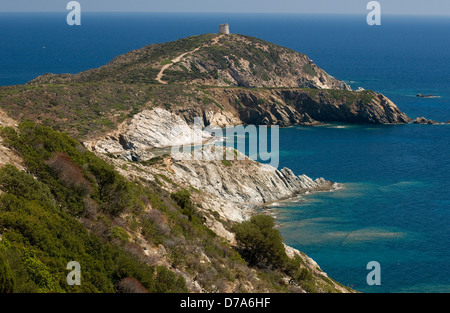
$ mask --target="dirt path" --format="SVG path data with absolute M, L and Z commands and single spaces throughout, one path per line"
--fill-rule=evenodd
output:
M 162 67 L 156 78 L 157 81 L 162 84 L 168 84 L 168 82 L 162 80 L 163 75 L 165 70 L 175 63 L 178 62 L 188 54 L 191 54 L 199 50 L 200 48 L 212 45 L 217 44 L 219 39 L 225 35 L 223 34 L 214 38 L 210 43 L 206 43 L 203 45 L 194 49 L 194 50 L 186 52 L 171 60 L 172 63 L 166 64 Z

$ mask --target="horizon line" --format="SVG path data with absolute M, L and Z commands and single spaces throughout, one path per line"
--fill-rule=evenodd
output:
M 215 11 L 96 11 L 98 10 L 90 11 L 86 10 L 81 12 L 86 13 L 122 13 L 139 14 L 152 13 L 175 14 L 240 14 L 255 14 L 286 15 L 356 15 L 360 16 L 362 15 L 366 15 L 366 12 L 357 13 L 355 12 L 336 12 L 338 13 L 330 12 L 237 12 Z M 393 16 L 431 16 L 450 17 L 450 13 L 390 13 L 386 12 L 382 15 Z M 70 10 L 50 11 L 1 11 L 0 9 L 0 13 L 66 13 Z

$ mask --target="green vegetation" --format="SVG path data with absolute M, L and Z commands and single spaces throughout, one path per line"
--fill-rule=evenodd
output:
M 367 105 L 375 98 L 375 93 L 369 90 L 365 90 L 360 92 L 356 92 L 345 90 L 330 90 L 332 89 L 324 91 L 329 98 L 344 102 L 345 106 L 349 107 L 353 104 L 358 102 Z
M 236 225 L 233 229 L 236 235 L 236 239 L 244 257 L 248 261 L 251 266 L 265 267 L 272 266 L 276 268 L 282 268 L 287 259 L 287 256 L 284 249 L 282 238 L 278 230 L 274 229 L 275 223 L 273 218 L 267 215 L 255 215 L 249 220 Z
M 252 290 L 297 291 L 296 284 L 310 292 L 319 291 L 315 276 L 298 255 L 293 260 L 287 256 L 279 233 L 269 216 L 255 216 L 248 221 L 235 225 L 201 202 L 205 193 L 191 186 L 181 186 L 159 170 L 166 166 L 163 155 L 140 163 L 144 166 L 155 166 L 154 181 L 143 177 L 127 179 L 119 174 L 112 165 L 85 149 L 81 143 L 68 135 L 81 139 L 96 137 L 116 128 L 117 124 L 145 109 L 163 107 L 176 113 L 189 111 L 199 105 L 210 110 L 215 106 L 224 111 L 223 104 L 234 103 L 241 117 L 253 116 L 257 105 L 269 106 L 278 100 L 297 105 L 303 101 L 331 99 L 348 107 L 356 103 L 368 104 L 374 97 L 374 92 L 354 92 L 342 90 L 320 90 L 296 88 L 249 88 L 232 86 L 216 87 L 203 85 L 202 80 L 220 79 L 221 71 L 234 65 L 240 73 L 248 66 L 258 80 L 270 81 L 272 75 L 282 76 L 286 71 L 277 67 L 287 49 L 254 38 L 243 36 L 248 42 L 232 35 L 221 40 L 221 44 L 201 48 L 195 54 L 200 57 L 189 64 L 174 63 L 164 74 L 169 85 L 161 85 L 155 79 L 162 65 L 171 64 L 174 57 L 205 44 L 218 35 L 206 34 L 159 45 L 151 45 L 118 57 L 106 66 L 75 75 L 44 75 L 23 86 L 0 87 L 0 106 L 7 112 L 22 119 L 18 129 L 1 128 L 2 143 L 21 155 L 27 172 L 22 172 L 10 164 L 0 168 L 0 292 L 123 292 L 137 290 L 156 292 L 187 292 L 185 280 L 167 268 L 156 264 L 168 264 L 170 268 L 189 274 L 208 292 L 229 291 L 246 292 L 249 285 L 254 286 Z M 66 285 L 66 264 L 74 259 L 82 264 L 82 286 Z M 212 222 L 235 232 L 238 248 L 232 247 L 209 228 Z M 143 246 L 158 249 L 159 260 L 143 252 Z M 323 279 L 319 289 L 333 291 L 333 281 Z M 142 170 L 141 166 L 129 162 L 121 164 L 122 169 Z M 318 76 L 308 63 L 303 69 L 309 75 Z M 222 165 L 230 167 L 234 164 L 224 159 Z M 293 283 L 286 283 L 286 275 Z
M 206 84 L 218 85 L 218 80 L 231 84 L 221 72 L 228 71 L 232 64 L 239 71 L 250 70 L 260 83 L 270 82 L 272 77 L 281 77 L 287 74 L 298 73 L 295 62 L 289 58 L 291 52 L 298 57 L 302 55 L 293 51 L 253 37 L 232 34 L 220 40 L 220 45 L 208 45 L 196 51 L 189 64 L 178 62 L 165 71 L 164 79 L 170 84 L 162 85 L 155 80 L 162 64 L 169 64 L 174 57 L 202 46 L 211 41 L 218 34 L 206 34 L 199 36 L 193 36 L 167 43 L 150 45 L 120 56 L 105 66 L 74 75 L 66 74 L 60 75 L 48 74 L 40 76 L 26 85 L 0 87 L 0 106 L 13 117 L 19 113 L 19 118 L 26 118 L 67 133 L 79 139 L 89 139 L 103 135 L 115 128 L 115 126 L 144 109 L 158 106 L 163 107 L 176 113 L 182 107 L 191 107 L 199 103 L 206 105 L 215 104 L 220 110 L 225 110 L 225 99 L 201 93 Z M 355 103 L 368 104 L 373 97 L 369 92 L 338 91 L 320 91 L 320 95 L 329 99 L 341 101 L 348 107 Z M 228 93 L 231 100 L 236 97 L 241 98 L 236 104 L 239 111 L 251 110 L 251 103 L 236 94 Z M 317 77 L 314 66 L 306 62 L 303 67 L 303 72 Z M 254 93 L 276 88 L 253 88 Z M 240 84 L 247 85 L 244 79 Z M 247 116 L 246 112 L 242 112 L 242 116 Z M 288 88 L 289 92 L 294 89 Z
M 171 59 L 166 59 L 164 60 L 159 64 L 163 65 L 172 64 L 173 63 Z
M 224 109 L 223 106 L 218 103 L 218 102 L 211 98 L 207 96 L 203 96 L 201 99 L 201 102 L 205 105 L 207 105 L 213 103 L 222 110 Z
M 116 226 L 111 229 L 111 237 L 116 238 L 123 242 L 128 242 L 130 237 L 126 231 L 122 228 L 120 226 Z
M 131 182 L 119 175 L 111 166 L 88 151 L 77 141 L 48 127 L 24 121 L 18 129 L 2 128 L 0 133 L 4 143 L 21 155 L 29 173 L 20 171 L 12 165 L 6 165 L 0 169 L 0 277 L 2 292 L 123 292 L 142 290 L 153 292 L 182 292 L 187 291 L 184 279 L 163 266 L 153 266 L 141 261 L 144 255 L 133 239 L 139 234 L 150 244 L 156 246 L 163 245 L 172 266 L 197 276 L 202 287 L 209 291 L 225 291 L 227 284 L 238 279 L 251 280 L 256 288 L 287 290 L 281 281 L 255 280 L 254 275 L 238 252 L 205 225 L 206 216 L 199 205 L 193 202 L 190 191 L 186 189 L 179 189 L 170 195 L 156 183 L 148 182 L 143 186 L 141 181 Z M 69 287 L 66 282 L 66 264 L 71 261 L 80 262 L 82 270 L 82 285 Z M 247 291 L 243 286 L 235 291 Z M 199 191 L 190 187 L 199 196 Z M 199 259 L 209 260 L 201 263 Z
M 201 71 L 195 66 L 191 67 L 192 71 L 185 71 L 182 67 L 182 71 L 174 69 L 170 70 L 169 69 L 164 72 L 165 76 L 164 79 L 173 84 L 176 83 L 180 83 L 189 82 L 193 80 L 202 79 L 206 79 L 210 76 L 206 73 L 199 72 Z
M 202 220 L 202 215 L 200 214 L 199 213 L 194 205 L 191 200 L 191 195 L 189 191 L 185 189 L 183 189 L 179 191 L 171 194 L 171 198 L 176 202 L 181 209 L 181 213 L 185 215 L 189 218 L 189 220 L 195 219 L 198 224 L 201 218 Z
M 224 160 L 226 159 L 222 160 L 221 161 L 221 162 L 223 165 L 231 167 L 232 165 L 232 163 L 228 160 Z
M 313 77 L 316 77 L 317 75 L 316 71 L 314 69 L 310 63 L 306 63 L 303 67 L 303 71 L 309 75 Z
M 244 106 L 239 98 L 235 97 L 235 103 L 238 105 L 239 109 L 239 110 L 243 110 L 244 108 Z
M 178 185 L 171 179 L 167 176 L 163 174 L 158 174 L 158 176 L 168 183 L 173 185 L 174 187 L 178 187 Z
M 5 193 L 0 196 L 0 225 L 2 225 L 2 240 L 0 244 L 0 273 L 7 269 L 6 274 L 7 280 L 16 282 L 8 287 L 9 291 L 20 292 L 113 292 L 122 279 L 129 277 L 136 277 L 149 291 L 162 292 L 184 290 L 183 283 L 172 273 L 172 284 L 162 285 L 157 280 L 159 275 L 167 276 L 167 273 L 141 263 L 133 256 L 111 244 L 102 242 L 100 238 L 92 234 L 66 211 L 61 209 L 48 186 L 34 179 L 31 175 L 19 171 L 11 165 L 6 165 L 0 171 L 0 184 Z M 83 265 L 82 278 L 82 284 L 78 286 L 68 286 L 64 279 L 68 273 L 65 268 L 67 263 L 74 260 Z
M 88 208 L 89 198 L 98 203 L 100 210 L 113 215 L 118 215 L 124 212 L 142 209 L 143 205 L 139 200 L 139 196 L 142 192 L 138 187 L 129 182 L 115 171 L 113 167 L 86 150 L 79 142 L 61 133 L 57 133 L 48 127 L 28 122 L 24 122 L 19 126 L 20 134 L 10 128 L 3 129 L 1 133 L 7 144 L 13 147 L 20 153 L 29 171 L 39 178 L 43 183 L 49 186 L 57 201 L 75 216 L 79 216 L 85 213 Z
M 105 132 L 112 129 L 120 122 L 130 115 L 134 115 L 142 109 L 144 104 L 150 100 L 154 94 L 158 94 L 157 86 L 130 84 L 92 82 L 88 83 L 68 83 L 56 85 L 44 84 L 33 84 L 29 85 L 0 87 L 0 102 L 2 109 L 14 116 L 19 112 L 28 119 L 50 126 L 57 130 L 63 130 L 80 138 Z
M 221 68 L 222 69 L 226 69 L 228 68 L 230 64 L 227 58 L 226 57 L 230 55 L 230 50 L 223 46 L 212 46 L 208 48 L 208 54 L 212 61 L 218 64 Z
M 168 154 L 165 154 L 161 156 L 157 156 L 152 158 L 148 160 L 142 161 L 140 163 L 145 166 L 150 166 L 158 164 L 162 164 L 164 159 L 164 158 L 168 156 Z
M 4 255 L 0 254 L 0 293 L 9 293 L 13 292 L 14 288 L 15 280 L 14 282 L 13 274 L 7 261 L 3 256 Z
M 117 291 L 122 280 L 131 277 L 138 280 L 146 290 L 153 292 L 177 292 L 186 290 L 183 279 L 164 268 L 145 265 L 134 256 L 113 242 L 118 239 L 121 245 L 129 241 L 129 235 L 122 227 L 114 226 L 108 231 L 101 226 L 126 211 L 137 215 L 149 201 L 143 188 L 126 180 L 109 165 L 86 150 L 76 141 L 47 127 L 25 122 L 19 126 L 20 133 L 10 128 L 2 128 L 1 134 L 7 144 L 21 154 L 30 174 L 20 171 L 12 165 L 6 165 L 0 169 L 0 187 L 3 192 L 0 196 L 0 282 L 4 292 L 112 292 Z M 65 280 L 67 273 L 66 264 L 73 259 L 82 264 L 82 284 L 78 286 L 68 286 Z M 88 229 L 75 218 L 87 219 L 92 228 Z
M 309 292 L 317 292 L 316 281 L 310 271 L 303 264 L 303 262 L 298 255 L 293 259 L 289 258 L 286 253 L 284 248 L 283 239 L 279 232 L 275 227 L 275 221 L 271 216 L 265 215 L 254 215 L 250 220 L 234 225 L 233 229 L 235 233 L 240 253 L 250 266 L 265 269 L 262 276 L 265 279 L 271 281 L 279 280 L 279 275 L 283 273 L 290 276 L 293 280 Z

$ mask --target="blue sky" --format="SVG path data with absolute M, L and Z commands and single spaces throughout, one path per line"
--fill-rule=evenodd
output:
M 104 0 L 79 0 L 83 11 L 125 12 L 228 12 L 303 13 L 367 14 L 366 5 L 371 0 L 219 0 Z M 378 0 L 381 4 L 383 13 L 390 14 L 433 15 L 450 15 L 450 0 Z M 69 0 L 0 0 L 0 11 L 18 11 L 39 12 L 64 11 Z

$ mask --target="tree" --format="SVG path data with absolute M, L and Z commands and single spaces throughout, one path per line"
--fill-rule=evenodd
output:
M 238 245 L 242 255 L 251 266 L 256 266 L 264 268 L 273 268 L 283 269 L 287 263 L 288 260 L 283 243 L 283 239 L 280 233 L 275 227 L 275 221 L 271 216 L 265 215 L 255 215 L 250 220 L 237 224 L 233 227 Z
M 127 278 L 124 278 L 119 282 L 117 286 L 116 291 L 120 293 L 148 293 L 147 289 L 143 286 L 141 282 L 135 278 L 125 277 Z
M 171 198 L 176 202 L 181 209 L 181 213 L 187 216 L 191 221 L 195 215 L 196 217 L 196 210 L 194 205 L 191 200 L 191 196 L 189 191 L 185 189 L 181 190 L 171 194 Z
M 0 293 L 12 293 L 14 288 L 14 280 L 12 274 L 12 272 L 6 260 L 3 256 L 4 255 L 0 254 Z

